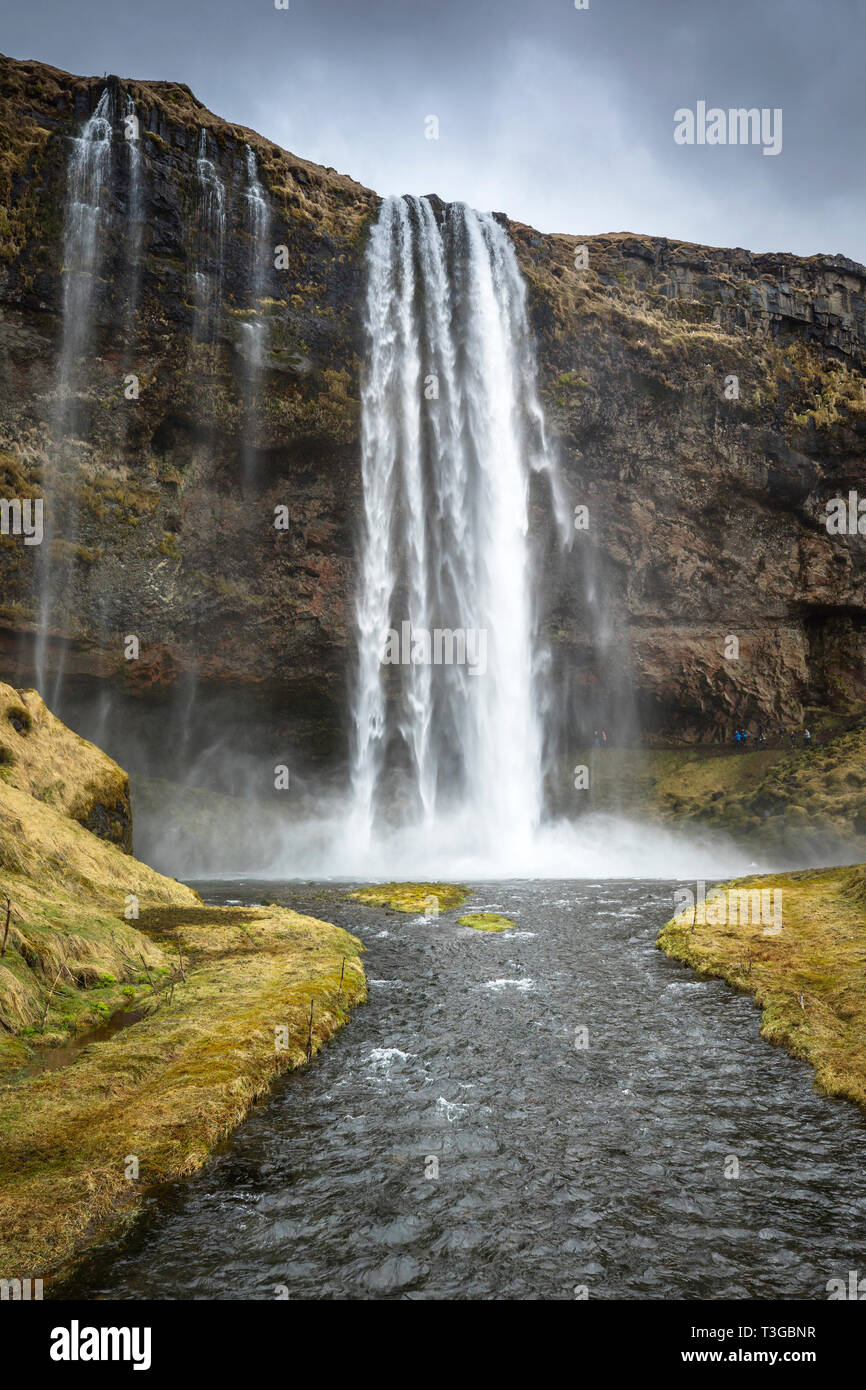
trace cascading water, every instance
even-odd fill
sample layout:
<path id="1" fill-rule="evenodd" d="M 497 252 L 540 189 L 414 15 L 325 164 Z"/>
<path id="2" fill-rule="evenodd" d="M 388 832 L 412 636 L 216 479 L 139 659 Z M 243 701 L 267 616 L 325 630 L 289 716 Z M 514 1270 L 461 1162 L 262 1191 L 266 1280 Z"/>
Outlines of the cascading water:
<path id="1" fill-rule="evenodd" d="M 559 533 L 565 534 L 564 508 L 555 465 L 546 445 L 522 280 L 512 246 L 496 219 L 460 205 L 449 207 L 441 230 L 428 199 L 386 199 L 369 245 L 366 326 L 369 357 L 362 397 L 363 542 L 357 607 L 358 673 L 355 698 L 352 791 L 354 834 L 370 842 L 378 813 L 391 798 L 405 821 L 408 802 L 428 836 L 451 838 L 503 856 L 534 838 L 542 816 L 543 742 L 538 694 L 539 646 L 535 627 L 528 503 L 531 471 L 546 472 Z"/>
<path id="2" fill-rule="evenodd" d="M 112 132 L 110 91 L 105 89 L 79 136 L 72 138 L 67 171 L 67 189 L 63 239 L 63 285 L 61 341 L 56 371 L 55 401 L 51 425 L 51 458 L 46 473 L 45 535 L 40 551 L 38 619 L 35 653 L 35 684 L 53 709 L 58 709 L 62 689 L 64 658 L 61 643 L 48 688 L 47 652 L 49 631 L 53 623 L 68 634 L 72 629 L 70 606 L 71 574 L 68 565 L 58 561 L 51 543 L 56 536 L 56 514 L 62 510 L 64 517 L 64 540 L 74 546 L 78 522 L 75 495 L 75 458 L 69 459 L 66 441 L 74 436 L 79 414 L 79 395 L 92 333 L 96 285 L 101 256 L 100 219 L 102 192 L 110 170 Z M 55 613 L 63 596 L 67 612 Z"/>
<path id="3" fill-rule="evenodd" d="M 134 101 L 127 93 L 123 116 L 123 127 L 128 161 L 126 223 L 126 251 L 129 268 L 126 313 L 130 336 L 134 333 L 141 278 L 141 257 L 143 232 L 142 199 L 141 145 L 138 118 Z M 127 342 L 128 351 L 133 347 L 132 342 Z"/>
<path id="4" fill-rule="evenodd" d="M 143 206 L 143 165 L 139 120 L 134 99 L 126 92 L 120 120 L 126 177 L 121 246 L 125 270 L 121 281 L 124 291 L 122 311 L 124 323 L 124 385 L 137 368 L 138 310 L 141 287 L 144 221 Z M 106 681 L 99 696 L 91 738 L 101 748 L 105 740 L 111 717 L 113 704 L 111 683 Z M 97 626 L 101 645 L 108 646 L 112 629 L 112 594 L 106 585 L 97 599 L 99 617 Z M 126 446 L 134 408 L 125 395 L 120 407 L 121 427 L 116 436 L 118 456 Z"/>
<path id="5" fill-rule="evenodd" d="M 258 176 L 255 152 L 248 146 L 246 150 L 247 186 L 245 195 L 247 210 L 247 230 L 252 242 L 250 261 L 250 296 L 253 315 L 241 324 L 245 370 L 244 390 L 246 418 L 243 441 L 243 478 L 248 483 L 252 467 L 253 447 L 262 371 L 265 360 L 268 330 L 261 303 L 265 293 L 269 251 L 270 208 Z"/>
<path id="6" fill-rule="evenodd" d="M 208 157 L 207 131 L 201 128 L 196 165 L 199 188 L 199 243 L 198 262 L 194 275 L 195 297 L 195 316 L 194 333 L 197 341 L 215 342 L 219 332 L 226 228 L 226 201 L 225 188 L 213 162 Z"/>
<path id="7" fill-rule="evenodd" d="M 197 380 L 197 403 L 202 429 L 201 436 L 206 452 L 210 449 L 214 418 L 213 382 L 219 358 L 227 214 L 226 189 L 214 163 L 209 157 L 207 131 L 202 127 L 200 131 L 196 163 L 198 190 L 196 213 L 197 227 L 196 258 L 193 274 L 193 347 L 189 365 L 191 373 Z M 181 761 L 188 765 L 193 755 L 192 740 L 197 711 L 198 670 L 192 667 L 180 683 L 177 693 L 179 705 L 179 754 Z"/>

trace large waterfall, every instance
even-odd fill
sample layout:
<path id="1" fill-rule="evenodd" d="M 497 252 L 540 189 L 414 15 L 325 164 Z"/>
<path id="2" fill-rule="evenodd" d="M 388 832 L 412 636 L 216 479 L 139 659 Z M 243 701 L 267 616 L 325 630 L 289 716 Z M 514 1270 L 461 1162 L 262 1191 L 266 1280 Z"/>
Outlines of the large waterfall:
<path id="1" fill-rule="evenodd" d="M 534 837 L 542 816 L 543 738 L 538 680 L 544 664 L 536 630 L 528 494 L 533 470 L 548 477 L 547 501 L 561 536 L 565 530 L 556 469 L 545 441 L 523 283 L 511 242 L 494 217 L 453 204 L 440 224 L 428 199 L 385 200 L 369 244 L 366 325 L 368 360 L 362 398 L 362 454 L 364 521 L 357 613 L 358 664 L 353 726 L 352 797 L 355 835 L 371 841 L 377 821 L 415 821 L 426 840 L 447 838 L 482 854 L 494 848 L 503 861 Z"/>

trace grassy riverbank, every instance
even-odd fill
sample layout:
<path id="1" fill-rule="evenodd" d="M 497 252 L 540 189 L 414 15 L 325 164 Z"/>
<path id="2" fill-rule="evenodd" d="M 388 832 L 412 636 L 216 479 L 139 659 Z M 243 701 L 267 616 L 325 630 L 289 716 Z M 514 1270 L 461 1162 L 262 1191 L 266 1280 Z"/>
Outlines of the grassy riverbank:
<path id="1" fill-rule="evenodd" d="M 359 942 L 341 929 L 279 907 L 209 908 L 191 889 L 137 862 L 126 849 L 132 837 L 127 782 L 121 768 L 54 719 L 35 694 L 0 686 L 0 1229 L 0 1278 L 45 1275 L 132 1218 L 148 1185 L 192 1174 L 279 1074 L 302 1064 L 345 1020 L 350 1006 L 366 997 Z M 88 1033 L 123 1008 L 134 1015 L 129 1027 L 88 1043 Z"/>
<path id="2" fill-rule="evenodd" d="M 849 1099 L 866 1107 L 866 865 L 742 879 L 732 885 L 738 890 L 781 891 L 781 931 L 766 927 L 754 915 L 744 924 L 731 920 L 734 912 L 725 910 L 722 926 L 694 920 L 689 910 L 667 922 L 656 942 L 668 955 L 694 967 L 700 974 L 722 978 L 752 996 L 762 1011 L 761 1034 L 767 1041 L 785 1048 L 814 1067 L 818 1087 L 829 1094 Z"/>
<path id="3" fill-rule="evenodd" d="M 850 728 L 821 730 L 823 742 L 810 750 L 785 746 L 743 752 L 717 745 L 696 748 L 652 749 L 609 748 L 584 750 L 575 754 L 575 762 L 589 767 L 591 809 L 659 822 L 717 830 L 773 855 L 779 862 L 866 857 L 866 723 Z"/>

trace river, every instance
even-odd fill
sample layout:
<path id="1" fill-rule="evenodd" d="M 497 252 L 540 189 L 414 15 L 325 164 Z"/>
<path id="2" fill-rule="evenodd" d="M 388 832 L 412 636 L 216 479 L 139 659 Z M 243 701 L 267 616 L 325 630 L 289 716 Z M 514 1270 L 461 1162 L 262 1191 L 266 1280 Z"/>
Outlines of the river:
<path id="1" fill-rule="evenodd" d="M 506 1299 L 826 1299 L 826 1280 L 866 1267 L 866 1123 L 854 1106 L 816 1093 L 811 1068 L 759 1039 L 759 1014 L 750 999 L 665 958 L 653 945 L 659 928 L 672 913 L 673 885 L 654 881 L 521 881 L 480 884 L 465 910 L 495 909 L 516 921 L 517 930 L 489 935 L 456 925 L 457 911 L 429 921 L 351 902 L 345 885 L 221 882 L 196 884 L 208 903 L 277 901 L 344 926 L 364 940 L 370 999 L 307 1068 L 283 1077 L 199 1175 L 152 1194 L 132 1235 L 92 1257 L 56 1296 L 129 1299 L 501 1298 Z"/>

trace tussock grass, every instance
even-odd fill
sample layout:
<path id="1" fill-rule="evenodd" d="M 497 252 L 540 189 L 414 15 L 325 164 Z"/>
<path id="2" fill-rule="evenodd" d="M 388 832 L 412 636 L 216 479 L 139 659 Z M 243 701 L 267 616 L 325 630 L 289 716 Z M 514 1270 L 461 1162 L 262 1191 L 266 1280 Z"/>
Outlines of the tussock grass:
<path id="1" fill-rule="evenodd" d="M 5 1277 L 46 1275 L 133 1216 L 148 1185 L 193 1173 L 279 1073 L 301 1064 L 345 1021 L 349 1007 L 366 996 L 359 941 L 338 928 L 281 908 L 205 908 L 196 892 L 138 862 L 111 838 L 111 823 L 91 813 L 113 795 L 126 798 L 126 774 L 105 755 L 64 728 L 34 694 L 0 686 L 0 747 L 12 749 L 0 768 L 0 944 L 5 930 L 7 898 L 12 907 L 0 971 L 0 1264 Z M 146 1016 L 99 1042 L 83 1040 L 76 1059 L 56 1069 L 33 1070 L 34 1046 L 66 1042 L 121 1009 L 143 1006 Z M 136 1179 L 126 1176 L 129 1156 L 139 1163 Z"/>
<path id="2" fill-rule="evenodd" d="M 415 914 L 429 910 L 431 898 L 437 900 L 439 912 L 459 907 L 471 892 L 470 888 L 460 885 L 437 883 L 403 883 L 393 882 L 385 885 L 374 885 L 355 890 L 349 896 L 361 902 L 376 906 L 385 906 L 397 911 Z"/>
<path id="3" fill-rule="evenodd" d="M 170 968 L 160 948 L 137 929 L 133 912 L 162 904 L 193 905 L 199 902 L 197 893 L 141 864 L 124 851 L 131 834 L 127 775 L 106 754 L 70 731 L 48 711 L 38 694 L 0 684 L 0 829 L 0 947 L 8 900 L 12 907 L 5 952 L 0 958 L 0 1077 L 26 1063 L 32 1040 L 54 1044 L 101 1021 L 137 995 L 150 989 L 146 972 L 167 973 Z M 103 839 L 86 825 L 100 827 L 109 838 Z"/>
<path id="4" fill-rule="evenodd" d="M 753 996 L 762 1013 L 761 1036 L 812 1064 L 818 1088 L 829 1094 L 844 1097 L 866 1107 L 866 865 L 735 880 L 735 887 L 782 890 L 782 932 L 766 936 L 761 925 L 729 923 L 720 927 L 692 922 L 691 912 L 676 916 L 662 928 L 656 944 L 671 957 L 693 966 L 700 974 L 722 978 Z"/>
<path id="5" fill-rule="evenodd" d="M 466 914 L 458 919 L 458 924 L 485 932 L 498 932 L 515 928 L 516 924 L 510 919 L 498 913 L 486 912 Z"/>
<path id="6" fill-rule="evenodd" d="M 313 1053 L 346 1019 L 350 1006 L 367 997 L 358 941 L 338 928 L 284 909 L 232 909 L 172 906 L 146 910 L 139 924 L 169 954 L 182 949 L 187 979 L 161 989 L 154 1013 L 131 1027 L 85 1049 L 70 1068 L 35 1075 L 14 1086 L 0 1087 L 0 1122 L 4 1136 L 0 1162 L 0 1269 L 45 1274 L 134 1215 L 146 1186 L 193 1173 L 279 1074 L 306 1061 L 308 1039 Z M 139 1160 L 138 1181 L 125 1177 L 129 1155 Z M 307 1031 L 313 1002 L 312 1035 Z"/>
<path id="7" fill-rule="evenodd" d="M 97 806 L 102 807 L 108 819 L 114 819 L 118 827 L 130 824 L 128 775 L 101 750 L 69 729 L 49 711 L 35 690 L 20 691 L 0 682 L 0 781 L 26 793 L 72 819 L 85 823 L 92 817 Z M 118 828 L 112 838 L 125 848 L 131 848 L 130 837 Z"/>

